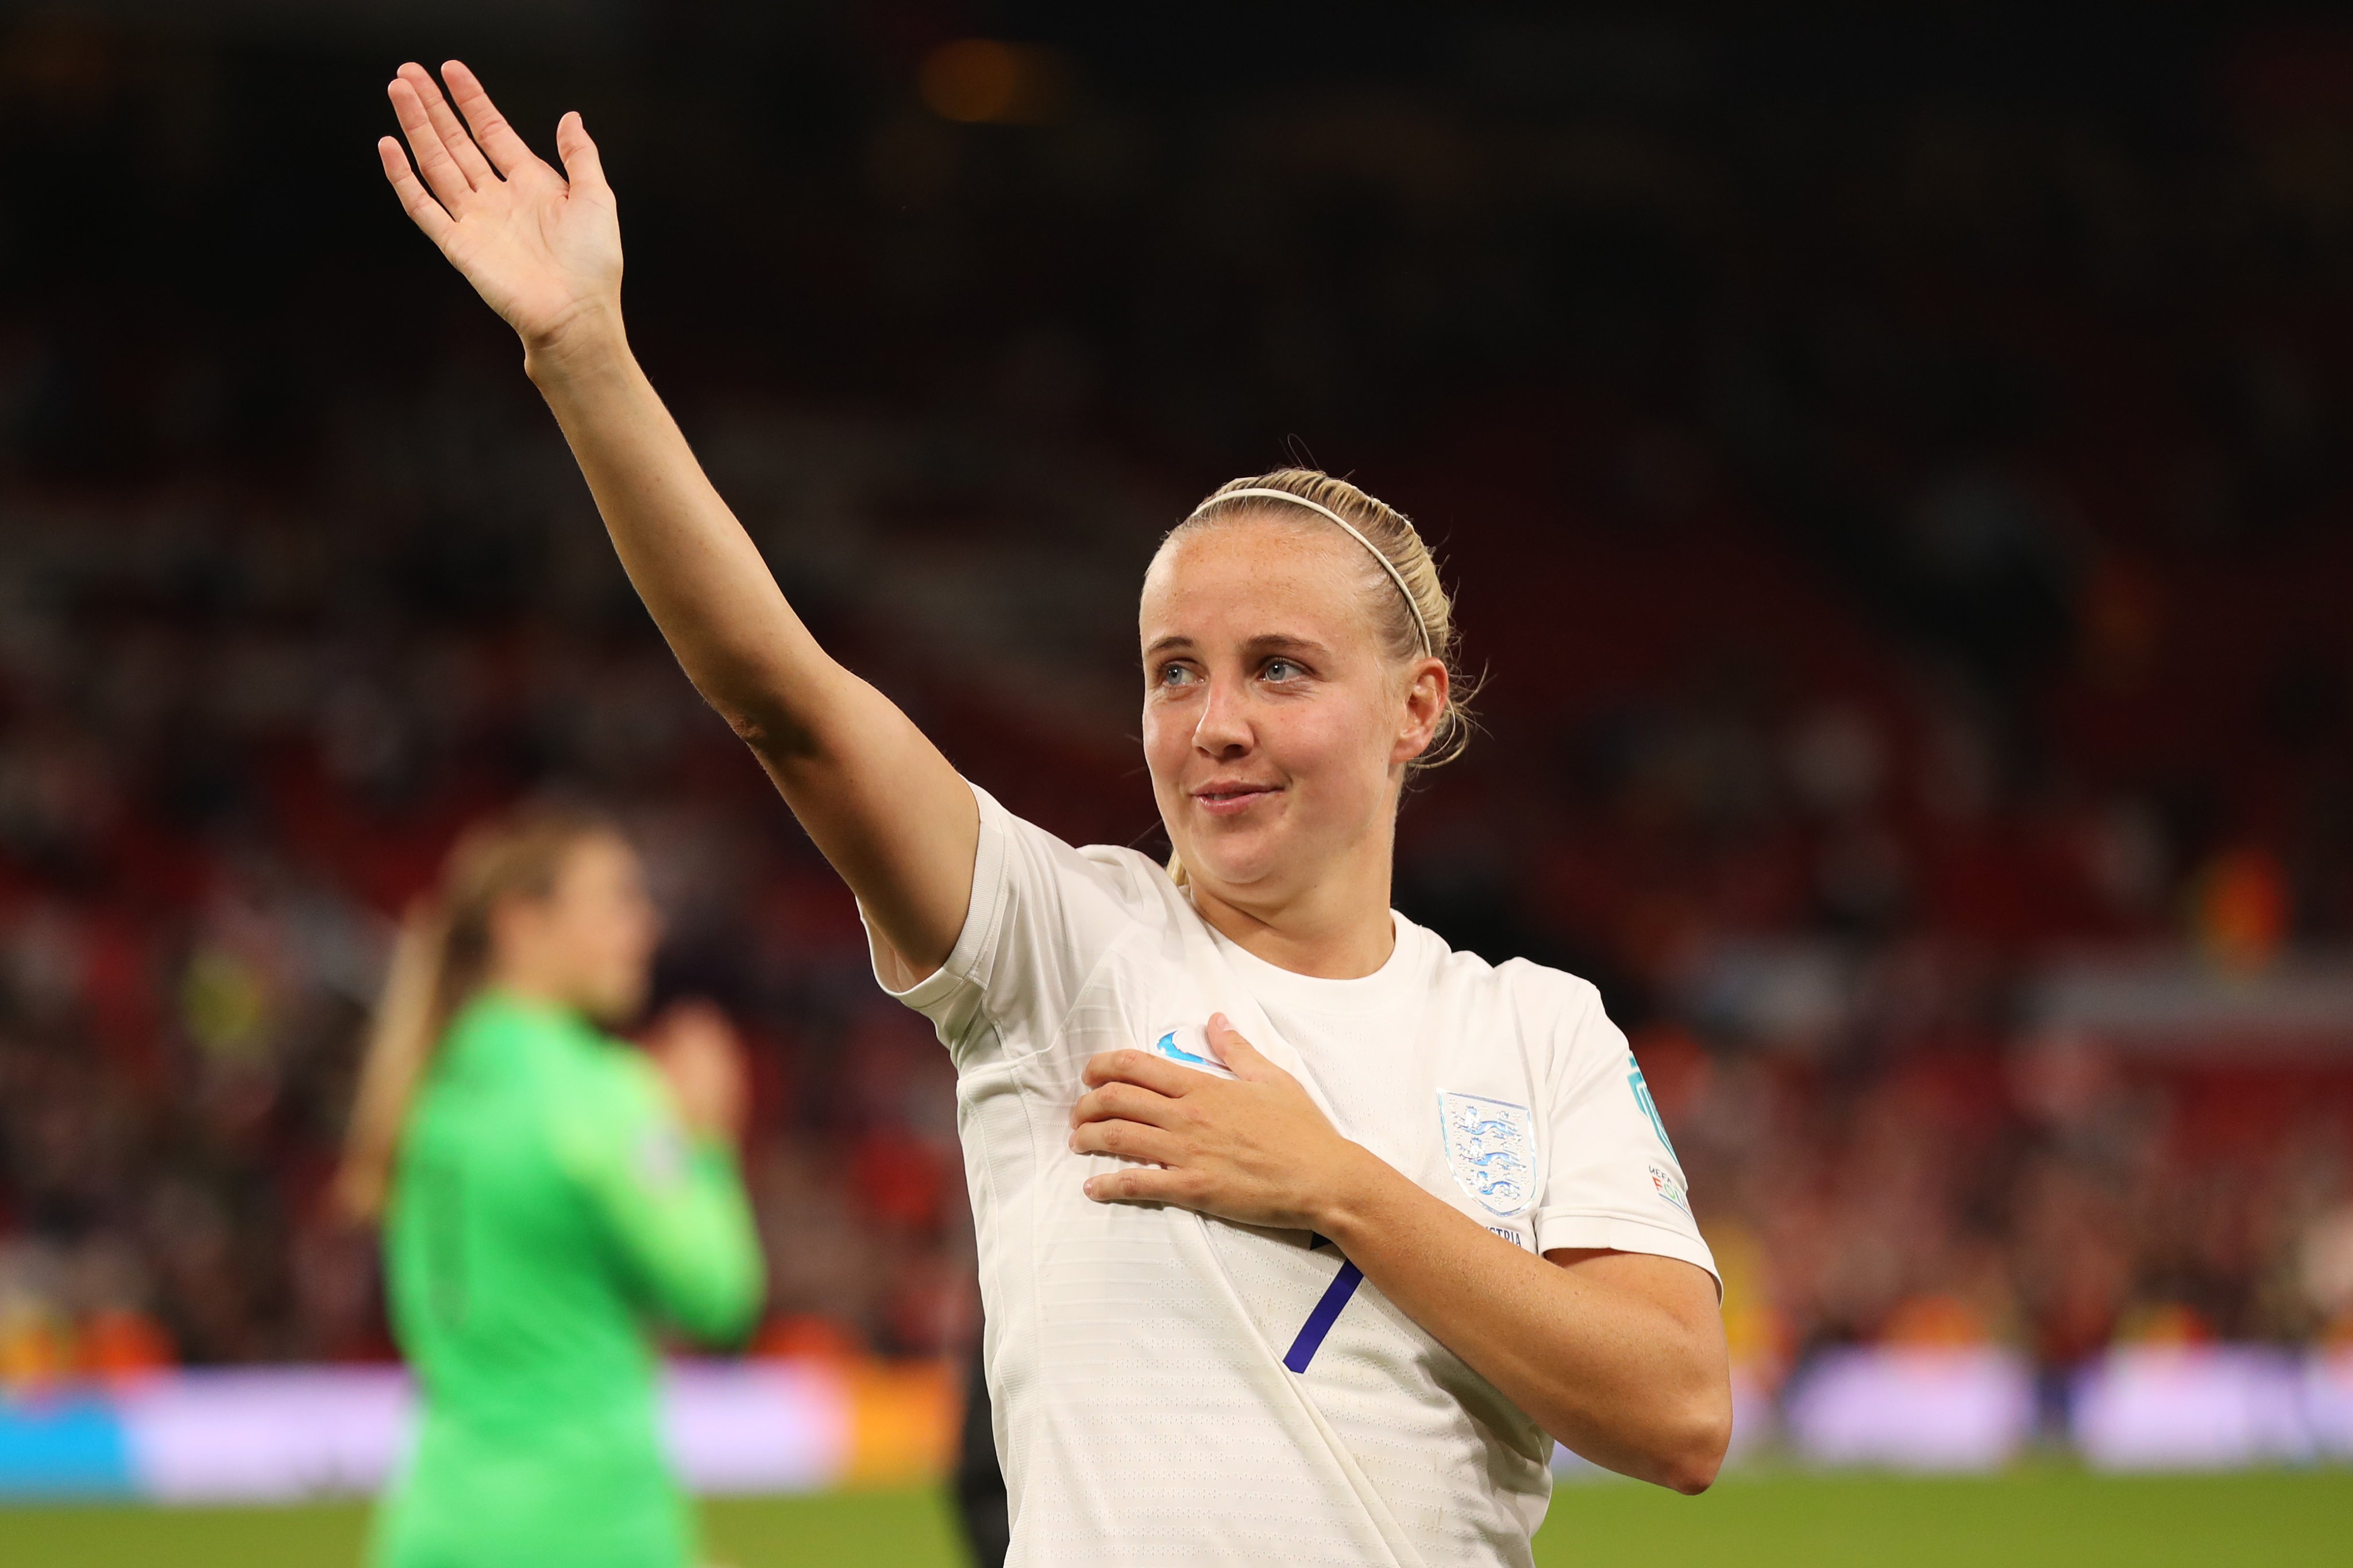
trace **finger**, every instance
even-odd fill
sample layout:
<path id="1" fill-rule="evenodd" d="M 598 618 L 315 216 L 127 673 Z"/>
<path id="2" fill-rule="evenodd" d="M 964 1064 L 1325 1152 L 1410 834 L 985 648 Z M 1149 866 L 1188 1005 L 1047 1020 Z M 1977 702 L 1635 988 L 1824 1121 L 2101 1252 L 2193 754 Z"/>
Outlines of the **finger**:
<path id="1" fill-rule="evenodd" d="M 1091 1090 L 1075 1104 L 1071 1121 L 1074 1128 L 1095 1121 L 1124 1119 L 1165 1128 L 1174 1126 L 1182 1113 L 1176 1100 L 1117 1080 Z"/>
<path id="2" fill-rule="evenodd" d="M 1206 1075 L 1152 1055 L 1131 1048 L 1102 1053 L 1089 1059 L 1082 1071 L 1083 1081 L 1092 1089 L 1114 1081 L 1132 1083 L 1170 1097 L 1180 1097 L 1199 1086 Z"/>
<path id="3" fill-rule="evenodd" d="M 1209 1042 L 1219 1057 L 1239 1078 L 1250 1080 L 1289 1080 L 1290 1075 L 1269 1059 L 1233 1027 L 1224 1014 L 1215 1014 L 1208 1021 L 1207 1032 Z"/>
<path id="4" fill-rule="evenodd" d="M 1086 1197 L 1100 1203 L 1148 1202 L 1169 1203 L 1189 1207 L 1198 1205 L 1206 1191 L 1204 1181 L 1194 1173 L 1152 1166 L 1138 1166 L 1109 1172 L 1089 1178 L 1082 1187 Z"/>
<path id="5" fill-rule="evenodd" d="M 1107 1154 L 1164 1165 L 1177 1165 L 1191 1152 L 1180 1138 L 1161 1129 L 1132 1121 L 1113 1120 L 1090 1122 L 1075 1130 L 1070 1140 L 1071 1150 L 1081 1154 Z"/>
<path id="6" fill-rule="evenodd" d="M 472 184 L 450 156 L 447 146 L 433 127 L 424 101 L 414 83 L 405 76 L 396 77 L 387 87 L 387 94 L 423 181 L 454 217 L 472 193 Z"/>
<path id="7" fill-rule="evenodd" d="M 724 1011 L 704 997 L 685 997 L 670 1005 L 656 1019 L 649 1033 L 664 1048 L 681 1045 L 727 1051 L 739 1050 L 742 1041 L 731 1019 Z"/>
<path id="8" fill-rule="evenodd" d="M 387 136 L 378 141 L 379 154 L 387 178 L 406 212 L 428 238 L 439 245 L 454 225 L 452 217 L 418 180 L 401 144 L 397 138 Z"/>
<path id="9" fill-rule="evenodd" d="M 460 61 L 449 60 L 442 68 L 442 77 L 477 145 L 501 176 L 511 176 L 517 168 L 536 165 L 541 163 L 494 105 L 477 77 Z"/>
<path id="10" fill-rule="evenodd" d="M 602 170 L 599 152 L 586 132 L 581 117 L 576 111 L 569 111 L 561 118 L 556 133 L 556 147 L 568 180 L 576 190 L 609 196 L 611 191 Z"/>
<path id="11" fill-rule="evenodd" d="M 400 73 L 418 94 L 434 132 L 440 137 L 457 166 L 463 171 L 473 190 L 484 190 L 499 178 L 449 104 L 442 89 L 422 67 L 412 63 L 402 66 Z"/>

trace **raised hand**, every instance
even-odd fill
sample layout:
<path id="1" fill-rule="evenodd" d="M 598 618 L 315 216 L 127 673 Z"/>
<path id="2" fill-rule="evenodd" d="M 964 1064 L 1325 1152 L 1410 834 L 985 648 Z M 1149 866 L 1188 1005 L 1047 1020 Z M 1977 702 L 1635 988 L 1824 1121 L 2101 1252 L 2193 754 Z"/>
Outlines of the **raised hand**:
<path id="1" fill-rule="evenodd" d="M 741 1136 L 748 1101 L 747 1074 L 741 1040 L 724 1014 L 708 1001 L 689 1000 L 671 1005 L 654 1023 L 649 1034 L 654 1059 L 664 1076 L 683 1122 L 698 1135 L 733 1142 Z"/>
<path id="2" fill-rule="evenodd" d="M 377 143 L 385 172 L 410 216 L 501 318 L 517 331 L 530 353 L 539 354 L 584 331 L 618 329 L 622 258 L 616 201 L 579 114 L 568 111 L 559 122 L 555 137 L 562 174 L 533 153 L 497 110 L 470 69 L 452 59 L 442 68 L 449 96 L 414 61 L 402 66 L 386 91 L 415 160 L 414 169 L 398 139 L 387 135 Z"/>

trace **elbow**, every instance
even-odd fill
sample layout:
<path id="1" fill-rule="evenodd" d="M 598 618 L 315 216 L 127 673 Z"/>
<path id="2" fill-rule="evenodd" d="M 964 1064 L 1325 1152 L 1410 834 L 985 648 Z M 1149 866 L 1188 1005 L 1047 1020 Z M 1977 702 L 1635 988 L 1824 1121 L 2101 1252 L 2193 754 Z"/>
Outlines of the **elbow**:
<path id="1" fill-rule="evenodd" d="M 773 704 L 754 700 L 705 691 L 705 700 L 728 725 L 736 737 L 759 755 L 788 755 L 806 746 L 807 736 L 791 724 Z"/>
<path id="2" fill-rule="evenodd" d="M 1733 1426 L 1733 1408 L 1728 1388 L 1720 1388 L 1689 1410 L 1660 1453 L 1660 1483 L 1685 1496 L 1696 1496 L 1705 1491 L 1716 1480 L 1729 1447 Z"/>
<path id="3" fill-rule="evenodd" d="M 710 1282 L 705 1289 L 675 1303 L 671 1316 L 676 1327 L 706 1347 L 716 1350 L 734 1349 L 748 1341 L 760 1322 L 765 1297 L 765 1281 L 754 1272 L 741 1279 Z"/>
<path id="4" fill-rule="evenodd" d="M 1705 1457 L 1695 1455 L 1672 1470 L 1663 1479 L 1663 1484 L 1675 1492 L 1687 1497 L 1696 1497 L 1707 1491 L 1717 1478 L 1722 1464 L 1722 1453 Z"/>
<path id="5" fill-rule="evenodd" d="M 761 1318 L 757 1297 L 707 1304 L 691 1312 L 678 1314 L 678 1326 L 706 1349 L 722 1352 L 736 1350 L 749 1341 Z"/>
<path id="6" fill-rule="evenodd" d="M 1703 1494 L 1715 1483 L 1726 1456 L 1732 1434 L 1733 1415 L 1728 1388 L 1714 1394 L 1680 1397 L 1651 1405 L 1641 1423 L 1620 1427 L 1615 1433 L 1588 1429 L 1584 1442 L 1560 1438 L 1576 1452 L 1623 1475 L 1688 1496 Z"/>
<path id="7" fill-rule="evenodd" d="M 740 1346 L 750 1339 L 761 1321 L 766 1296 L 764 1279 L 755 1272 L 731 1293 L 716 1317 L 712 1342 L 731 1347 Z"/>

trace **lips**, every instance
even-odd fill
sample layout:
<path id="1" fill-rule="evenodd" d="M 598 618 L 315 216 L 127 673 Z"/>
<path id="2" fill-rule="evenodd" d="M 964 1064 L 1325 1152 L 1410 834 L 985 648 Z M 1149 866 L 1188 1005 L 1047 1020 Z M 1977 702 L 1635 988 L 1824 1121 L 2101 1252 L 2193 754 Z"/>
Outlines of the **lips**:
<path id="1" fill-rule="evenodd" d="M 1271 797 L 1280 793 L 1278 786 L 1234 781 L 1215 781 L 1192 792 L 1192 796 L 1200 809 L 1214 816 L 1229 816 L 1246 810 L 1253 804 Z"/>

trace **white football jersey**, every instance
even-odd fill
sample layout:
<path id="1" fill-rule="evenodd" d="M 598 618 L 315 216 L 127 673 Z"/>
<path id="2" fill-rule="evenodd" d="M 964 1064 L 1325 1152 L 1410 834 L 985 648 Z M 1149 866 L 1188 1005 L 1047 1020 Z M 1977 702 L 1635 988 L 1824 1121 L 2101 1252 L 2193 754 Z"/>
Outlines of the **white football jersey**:
<path id="1" fill-rule="evenodd" d="M 944 966 L 899 996 L 933 1021 L 958 1068 L 959 1123 L 976 1223 L 987 1329 L 985 1358 L 1009 1497 L 1013 1565 L 1526 1564 L 1550 1494 L 1550 1441 L 1520 1409 L 1396 1309 L 1322 1237 L 1208 1219 L 1172 1206 L 1094 1204 L 1082 1183 L 1116 1160 L 1070 1152 L 1068 1119 L 1089 1057 L 1134 1046 L 1213 1071 L 1203 1027 L 1215 1012 L 1302 1083 L 1341 1131 L 1511 1244 L 1528 1248 L 1602 1247 L 1673 1257 L 1715 1271 L 1689 1210 L 1681 1169 L 1626 1044 L 1588 983 L 1519 960 L 1495 967 L 1398 916 L 1396 952 L 1375 975 L 1340 982 L 1296 975 L 1261 961 L 1212 931 L 1160 867 L 1129 848 L 1068 846 L 977 791 L 982 822 L 969 913 Z"/>

